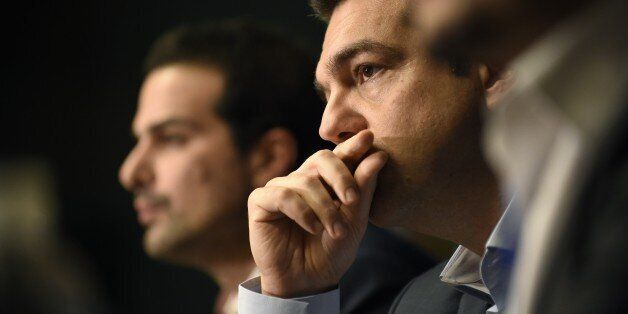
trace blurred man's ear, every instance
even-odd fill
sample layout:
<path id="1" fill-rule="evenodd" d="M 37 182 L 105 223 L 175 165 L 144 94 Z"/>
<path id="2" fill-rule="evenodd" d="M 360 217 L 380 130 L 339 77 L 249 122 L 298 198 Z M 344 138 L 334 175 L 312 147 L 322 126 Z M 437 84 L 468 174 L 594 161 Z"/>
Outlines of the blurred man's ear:
<path id="1" fill-rule="evenodd" d="M 505 69 L 495 69 L 485 65 L 480 65 L 479 70 L 480 80 L 481 78 L 486 94 L 486 101 L 488 109 L 493 109 L 510 89 L 515 81 L 515 78 L 511 70 Z"/>
<path id="2" fill-rule="evenodd" d="M 250 151 L 248 155 L 248 159 L 252 183 L 254 188 L 261 187 L 265 185 L 268 181 L 276 177 L 287 175 L 295 166 L 297 155 L 297 142 L 292 133 L 285 129 L 277 127 L 269 130 L 261 136 L 255 145 Z"/>

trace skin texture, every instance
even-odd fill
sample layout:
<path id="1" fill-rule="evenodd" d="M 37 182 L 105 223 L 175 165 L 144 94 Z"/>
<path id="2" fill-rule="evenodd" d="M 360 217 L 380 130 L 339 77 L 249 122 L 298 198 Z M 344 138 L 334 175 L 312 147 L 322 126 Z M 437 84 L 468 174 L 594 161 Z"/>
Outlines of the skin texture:
<path id="1" fill-rule="evenodd" d="M 155 69 L 147 76 L 141 89 L 137 113 L 133 122 L 133 131 L 138 141 L 120 169 L 119 178 L 124 187 L 133 193 L 139 222 L 145 227 L 144 248 L 150 257 L 198 268 L 211 276 L 222 288 L 215 309 L 221 311 L 221 301 L 225 301 L 229 293 L 234 293 L 238 283 L 246 279 L 255 266 L 249 249 L 246 204 L 248 195 L 255 186 L 262 186 L 272 178 L 287 173 L 293 166 L 296 156 L 297 144 L 290 132 L 280 128 L 274 128 L 261 135 L 256 144 L 244 155 L 239 151 L 226 121 L 215 113 L 215 107 L 225 91 L 225 81 L 221 70 L 204 65 L 176 63 Z"/>
<path id="2" fill-rule="evenodd" d="M 479 142 L 481 125 L 480 113 L 485 105 L 484 90 L 488 78 L 486 68 L 473 66 L 468 76 L 461 77 L 453 74 L 449 65 L 430 58 L 426 48 L 419 40 L 421 33 L 407 20 L 407 1 L 349 0 L 340 3 L 331 16 L 316 73 L 316 85 L 327 102 L 319 133 L 325 139 L 339 145 L 333 152 L 323 151 L 314 155 L 298 170 L 286 177 L 272 180 L 266 187 L 256 190 L 249 198 L 249 226 L 253 255 L 262 275 L 262 289 L 264 293 L 285 297 L 315 293 L 334 287 L 353 260 L 367 221 L 366 217 L 379 226 L 399 226 L 453 241 L 482 254 L 485 241 L 501 213 L 496 183 L 482 156 Z M 357 187 L 358 198 L 346 197 L 348 189 Z"/>

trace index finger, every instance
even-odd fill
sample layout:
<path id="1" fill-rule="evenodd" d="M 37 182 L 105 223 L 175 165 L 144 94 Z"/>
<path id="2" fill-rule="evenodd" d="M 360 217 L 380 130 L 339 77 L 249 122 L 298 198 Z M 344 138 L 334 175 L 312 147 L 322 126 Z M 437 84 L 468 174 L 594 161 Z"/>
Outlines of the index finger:
<path id="1" fill-rule="evenodd" d="M 345 141 L 337 145 L 333 151 L 335 155 L 339 157 L 347 166 L 352 167 L 357 166 L 357 164 L 371 147 L 373 144 L 374 136 L 372 132 L 368 130 L 363 130 L 358 133 Z"/>

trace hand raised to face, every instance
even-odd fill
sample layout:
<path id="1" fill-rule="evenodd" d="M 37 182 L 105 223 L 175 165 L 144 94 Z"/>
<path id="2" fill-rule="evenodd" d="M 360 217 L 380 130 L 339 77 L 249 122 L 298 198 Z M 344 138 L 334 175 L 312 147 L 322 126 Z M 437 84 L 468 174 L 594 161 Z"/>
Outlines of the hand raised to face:
<path id="1" fill-rule="evenodd" d="M 365 129 L 337 146 L 333 151 L 323 150 L 316 153 L 306 160 L 301 167 L 287 176 L 273 179 L 267 185 L 252 192 L 248 201 L 250 242 L 253 256 L 261 274 L 262 293 L 282 297 L 292 297 L 316 294 L 333 288 L 353 262 L 360 242 L 366 229 L 372 197 L 376 186 L 377 175 L 387 161 L 386 152 L 372 150 L 373 134 Z"/>

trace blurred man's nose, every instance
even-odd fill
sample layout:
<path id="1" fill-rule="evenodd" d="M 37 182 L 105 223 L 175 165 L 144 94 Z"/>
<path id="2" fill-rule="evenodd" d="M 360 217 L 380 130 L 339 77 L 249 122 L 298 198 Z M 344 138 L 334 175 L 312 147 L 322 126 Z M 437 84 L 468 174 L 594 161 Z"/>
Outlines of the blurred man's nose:
<path id="1" fill-rule="evenodd" d="M 336 95 L 330 98 L 325 109 L 319 130 L 319 135 L 326 140 L 338 144 L 353 136 L 368 127 L 368 123 L 362 114 L 353 109 L 347 96 L 340 95 Z"/>
<path id="2" fill-rule="evenodd" d="M 119 179 L 121 183 L 127 190 L 132 191 L 138 188 L 149 184 L 153 177 L 152 171 L 150 170 L 149 152 L 147 148 L 138 146 L 139 144 L 134 147 L 125 160 L 120 169 L 119 174 Z"/>

